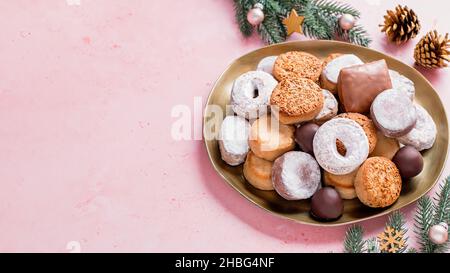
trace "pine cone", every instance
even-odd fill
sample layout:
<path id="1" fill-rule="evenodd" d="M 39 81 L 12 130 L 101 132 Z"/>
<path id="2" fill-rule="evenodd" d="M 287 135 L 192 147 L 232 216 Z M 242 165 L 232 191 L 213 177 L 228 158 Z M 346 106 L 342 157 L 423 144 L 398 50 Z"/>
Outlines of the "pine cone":
<path id="1" fill-rule="evenodd" d="M 436 30 L 427 33 L 418 43 L 415 48 L 414 52 L 414 56 L 416 63 L 425 67 L 431 68 L 435 68 L 446 67 L 450 59 L 449 53 L 450 41 L 448 37 L 448 33 L 444 36 L 438 34 Z"/>
<path id="2" fill-rule="evenodd" d="M 403 43 L 415 37 L 418 33 L 421 27 L 418 19 L 414 11 L 410 9 L 406 6 L 403 7 L 399 5 L 395 8 L 395 11 L 387 10 L 387 15 L 384 16 L 384 24 L 378 26 L 382 27 L 381 31 L 386 33 L 386 34 L 390 40 L 399 44 Z"/>

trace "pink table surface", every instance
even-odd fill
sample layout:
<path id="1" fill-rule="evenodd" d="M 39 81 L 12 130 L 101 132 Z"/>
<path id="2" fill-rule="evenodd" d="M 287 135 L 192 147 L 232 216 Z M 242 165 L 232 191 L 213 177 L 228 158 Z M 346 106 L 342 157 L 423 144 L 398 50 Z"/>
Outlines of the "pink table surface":
<path id="1" fill-rule="evenodd" d="M 342 241 L 346 227 L 328 228 L 312 227 L 277 218 L 252 205 L 226 184 L 214 171 L 207 157 L 202 140 L 176 141 L 171 138 L 171 125 L 176 119 L 170 115 L 174 105 L 186 105 L 193 109 L 195 95 L 206 98 L 215 80 L 233 59 L 263 45 L 257 37 L 244 41 L 235 23 L 231 0 L 159 1 L 135 0 L 78 0 L 45 0 L 0 1 L 2 33 L 0 39 L 0 252 L 67 252 L 79 250 L 85 252 L 176 252 L 315 252 L 342 251 Z M 395 46 L 386 42 L 378 27 L 387 8 L 393 8 L 397 2 L 407 4 L 419 14 L 422 25 L 421 35 L 433 28 L 446 32 L 450 23 L 448 4 L 424 5 L 422 1 L 348 1 L 362 12 L 361 22 L 369 31 L 374 41 L 371 47 L 413 64 L 412 51 L 417 39 L 405 46 Z M 435 87 L 446 107 L 450 109 L 450 70 L 445 69 L 434 71 L 422 71 Z M 363 222 L 367 236 L 373 236 L 382 230 L 386 217 Z M 192 117 L 195 133 L 201 131 L 201 114 Z M 411 224 L 414 206 L 403 209 Z M 443 174 L 450 174 L 448 164 Z"/>

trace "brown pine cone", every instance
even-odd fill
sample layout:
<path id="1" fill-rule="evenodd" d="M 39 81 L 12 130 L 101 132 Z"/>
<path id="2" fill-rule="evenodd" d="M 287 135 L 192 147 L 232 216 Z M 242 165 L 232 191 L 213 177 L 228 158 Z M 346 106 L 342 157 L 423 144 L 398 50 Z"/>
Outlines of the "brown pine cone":
<path id="1" fill-rule="evenodd" d="M 379 26 L 382 27 L 381 31 L 386 33 L 388 39 L 398 44 L 403 43 L 415 37 L 418 33 L 421 27 L 418 18 L 413 10 L 408 8 L 407 6 L 402 7 L 401 5 L 398 5 L 394 11 L 390 10 L 387 10 L 387 15 L 384 16 L 384 24 L 380 24 Z"/>
<path id="2" fill-rule="evenodd" d="M 448 62 L 450 61 L 449 51 L 450 41 L 448 37 L 448 33 L 444 36 L 438 34 L 436 30 L 427 33 L 418 43 L 415 48 L 414 52 L 414 56 L 416 63 L 422 66 L 430 68 L 439 68 L 448 66 Z"/>

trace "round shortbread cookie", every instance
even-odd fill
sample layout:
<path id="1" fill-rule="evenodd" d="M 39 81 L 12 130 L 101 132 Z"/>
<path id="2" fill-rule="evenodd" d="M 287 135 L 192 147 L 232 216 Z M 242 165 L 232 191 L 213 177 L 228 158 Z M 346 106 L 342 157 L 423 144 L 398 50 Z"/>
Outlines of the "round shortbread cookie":
<path id="1" fill-rule="evenodd" d="M 271 178 L 271 174 L 272 170 L 273 162 L 257 157 L 252 151 L 249 151 L 243 168 L 243 174 L 247 181 L 256 188 L 262 190 L 274 190 Z"/>
<path id="2" fill-rule="evenodd" d="M 295 149 L 295 142 L 294 135 L 295 129 L 293 126 L 281 124 L 276 119 L 269 115 L 266 115 L 254 121 L 251 127 L 248 143 L 254 154 L 259 157 L 269 161 L 273 161 L 278 157 L 286 152 Z"/>

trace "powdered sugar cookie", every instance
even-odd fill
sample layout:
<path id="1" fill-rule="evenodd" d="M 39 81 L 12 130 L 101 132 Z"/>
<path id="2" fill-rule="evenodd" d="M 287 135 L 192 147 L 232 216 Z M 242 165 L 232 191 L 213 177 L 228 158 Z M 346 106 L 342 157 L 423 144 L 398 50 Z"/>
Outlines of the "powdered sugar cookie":
<path id="1" fill-rule="evenodd" d="M 371 119 L 364 115 L 359 113 L 343 113 L 338 115 L 337 114 L 336 118 L 346 118 L 351 119 L 357 122 L 363 129 L 369 141 L 369 153 L 370 153 L 374 150 L 377 143 L 377 130 L 374 124 Z M 341 154 L 345 154 L 345 147 L 340 146 L 341 143 L 338 142 L 337 145 L 338 150 Z M 340 148 L 344 148 L 344 150 L 340 150 Z"/>
<path id="2" fill-rule="evenodd" d="M 256 118 L 267 113 L 269 107 L 268 107 L 271 94 L 278 82 L 268 73 L 261 71 L 249 71 L 238 77 L 234 82 L 231 94 L 230 102 L 232 106 L 233 111 L 238 115 L 248 119 L 251 118 Z"/>
<path id="3" fill-rule="evenodd" d="M 356 122 L 347 118 L 334 118 L 324 123 L 316 133 L 313 142 L 314 156 L 321 167 L 332 174 L 341 175 L 347 174 L 357 169 L 367 157 L 369 153 L 369 141 L 362 127 Z M 346 153 L 343 157 L 338 151 L 336 145 L 336 140 L 338 139 L 346 146 Z"/>
<path id="4" fill-rule="evenodd" d="M 404 92 L 394 89 L 389 89 L 384 91 L 377 96 L 373 102 L 370 110 L 373 121 L 377 128 L 387 137 L 399 137 L 405 135 L 413 129 L 417 119 L 416 109 L 410 99 L 406 96 Z"/>
<path id="5" fill-rule="evenodd" d="M 332 118 L 337 115 L 338 109 L 338 103 L 335 97 L 330 91 L 323 89 L 322 88 L 322 93 L 324 98 L 324 102 L 323 106 L 321 110 L 314 119 L 313 121 L 316 123 L 320 124 Z"/>
<path id="6" fill-rule="evenodd" d="M 227 116 L 223 121 L 219 133 L 219 137 L 218 141 L 222 159 L 228 164 L 234 166 L 238 165 L 244 162 L 249 149 L 248 141 L 250 128 L 248 121 L 241 117 L 237 116 Z"/>
<path id="7" fill-rule="evenodd" d="M 413 101 L 415 94 L 415 89 L 414 82 L 402 75 L 396 71 L 392 70 L 389 70 L 389 74 L 391 79 L 392 87 L 394 89 L 401 90 L 399 91 L 404 91 L 411 100 L 412 101 Z"/>
<path id="8" fill-rule="evenodd" d="M 312 156 L 307 153 L 295 151 L 291 151 L 276 159 L 273 166 L 272 173 L 272 178 L 273 186 L 278 193 L 284 198 L 288 200 L 298 200 L 310 198 L 320 187 L 321 179 L 321 174 L 319 166 Z"/>
<path id="9" fill-rule="evenodd" d="M 273 74 L 273 70 L 274 64 L 278 56 L 269 56 L 264 58 L 258 63 L 256 71 L 263 71 L 270 74 Z"/>
<path id="10" fill-rule="evenodd" d="M 356 56 L 352 54 L 341 54 L 335 57 L 327 63 L 324 67 L 320 77 L 321 81 L 322 87 L 329 90 L 333 93 L 337 93 L 337 85 L 339 74 L 341 69 L 352 66 L 357 65 L 363 64 L 363 61 Z"/>
<path id="11" fill-rule="evenodd" d="M 437 130 L 436 125 L 434 121 L 428 112 L 421 105 L 415 104 L 414 106 L 416 110 L 417 116 L 417 120 L 415 125 L 413 129 L 407 134 L 403 136 L 398 138 L 399 142 L 405 145 L 410 145 L 414 147 L 419 151 L 431 148 L 436 140 Z"/>

